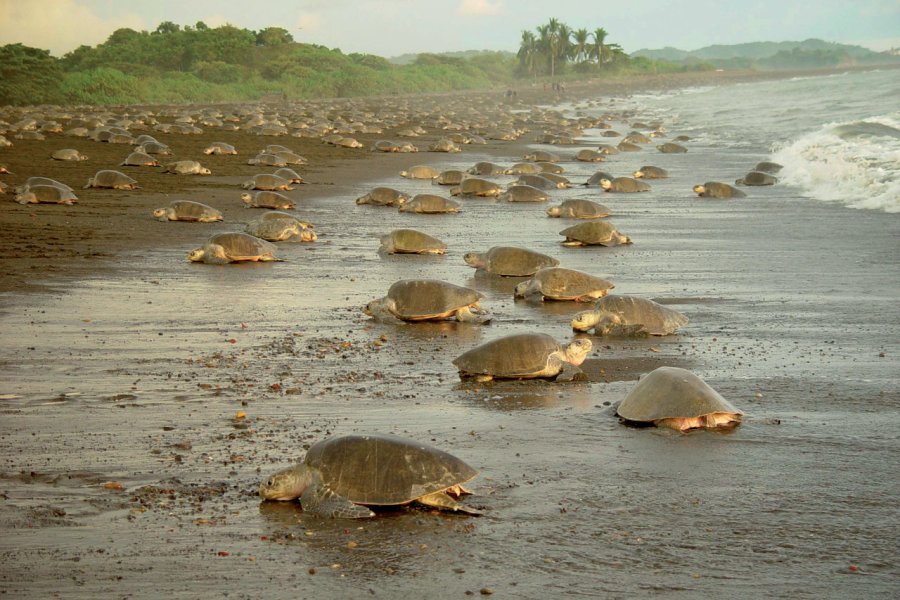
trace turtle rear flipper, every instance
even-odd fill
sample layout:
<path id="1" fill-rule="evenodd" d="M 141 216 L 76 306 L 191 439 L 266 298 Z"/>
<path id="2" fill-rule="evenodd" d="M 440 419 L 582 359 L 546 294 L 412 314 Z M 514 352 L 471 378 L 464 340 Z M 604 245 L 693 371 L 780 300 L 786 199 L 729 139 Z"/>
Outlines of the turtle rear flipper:
<path id="1" fill-rule="evenodd" d="M 473 515 L 482 515 L 481 511 L 466 506 L 456 501 L 443 491 L 438 491 L 421 497 L 417 499 L 419 503 L 436 509 L 458 512 L 462 512 Z"/>
<path id="2" fill-rule="evenodd" d="M 301 497 L 301 505 L 304 511 L 314 513 L 318 515 L 334 518 L 367 518 L 372 517 L 376 514 L 363 505 L 355 504 L 346 498 L 339 495 L 326 486 L 319 483 L 314 483 L 305 490 Z"/>

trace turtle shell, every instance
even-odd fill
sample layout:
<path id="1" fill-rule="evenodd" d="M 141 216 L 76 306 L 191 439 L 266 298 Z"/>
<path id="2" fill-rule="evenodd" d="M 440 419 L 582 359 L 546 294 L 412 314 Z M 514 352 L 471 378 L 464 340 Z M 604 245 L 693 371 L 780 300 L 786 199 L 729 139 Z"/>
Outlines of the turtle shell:
<path id="1" fill-rule="evenodd" d="M 558 207 L 560 217 L 569 217 L 583 219 L 591 219 L 600 218 L 608 216 L 611 212 L 609 208 L 603 205 L 590 200 L 580 199 L 570 199 L 562 202 Z"/>
<path id="2" fill-rule="evenodd" d="M 403 204 L 399 208 L 399 212 L 408 212 L 426 214 L 436 214 L 454 212 L 460 211 L 460 204 L 454 201 L 435 194 L 418 194 L 409 201 Z"/>
<path id="3" fill-rule="evenodd" d="M 462 195 L 487 196 L 498 195 L 502 193 L 502 189 L 498 184 L 479 178 L 470 178 L 462 181 L 459 187 L 459 193 Z"/>
<path id="4" fill-rule="evenodd" d="M 582 185 L 589 186 L 599 186 L 602 179 L 606 179 L 611 181 L 615 178 L 607 172 L 602 171 L 598 171 L 591 175 L 591 177 Z"/>
<path id="5" fill-rule="evenodd" d="M 125 186 L 132 186 L 138 182 L 130 177 L 118 171 L 112 170 L 102 170 L 97 172 L 87 187 L 104 188 L 113 188 Z"/>
<path id="6" fill-rule="evenodd" d="M 599 299 L 595 304 L 595 310 L 619 314 L 624 320 L 626 325 L 637 324 L 643 325 L 643 331 L 651 335 L 668 335 L 673 333 L 682 326 L 688 323 L 688 318 L 681 313 L 648 299 L 638 297 L 619 295 L 611 295 Z"/>
<path id="7" fill-rule="evenodd" d="M 270 190 L 285 189 L 290 189 L 290 183 L 288 179 L 271 174 L 257 174 L 243 184 L 244 189 Z"/>
<path id="8" fill-rule="evenodd" d="M 597 291 L 607 291 L 615 287 L 612 283 L 606 280 L 581 271 L 559 267 L 543 268 L 532 277 L 540 282 L 543 296 L 557 300 L 569 300 L 581 297 Z"/>
<path id="9" fill-rule="evenodd" d="M 399 280 L 388 289 L 387 297 L 394 301 L 395 306 L 393 312 L 402 320 L 427 320 L 448 314 L 460 308 L 474 304 L 484 297 L 481 293 L 466 287 L 459 286 L 438 280 L 423 279 Z"/>
<path id="10" fill-rule="evenodd" d="M 453 362 L 461 372 L 471 374 L 483 374 L 511 378 L 532 376 L 542 371 L 546 366 L 549 355 L 560 350 L 560 346 L 552 336 L 538 333 L 526 333 L 506 336 L 478 346 L 457 357 Z"/>
<path id="11" fill-rule="evenodd" d="M 171 202 L 168 206 L 173 210 L 178 220 L 193 221 L 205 218 L 217 217 L 222 218 L 221 212 L 216 209 L 205 204 L 193 201 L 183 200 Z"/>
<path id="12" fill-rule="evenodd" d="M 629 177 L 619 177 L 611 180 L 611 186 L 608 191 L 612 192 L 627 193 L 633 193 L 650 191 L 651 186 L 645 182 Z"/>
<path id="13" fill-rule="evenodd" d="M 640 422 L 654 422 L 662 419 L 675 418 L 691 418 L 717 413 L 743 414 L 697 375 L 685 369 L 665 366 L 656 369 L 641 379 L 622 401 L 617 410 L 617 414 L 625 420 Z"/>
<path id="14" fill-rule="evenodd" d="M 420 253 L 446 250 L 446 244 L 434 237 L 413 229 L 398 229 L 392 231 L 381 239 L 382 245 L 391 247 L 393 253 Z"/>
<path id="15" fill-rule="evenodd" d="M 576 240 L 589 245 L 606 245 L 613 246 L 619 244 L 615 237 L 617 231 L 614 226 L 605 221 L 600 220 L 596 220 L 578 224 L 560 231 L 559 234 L 569 239 Z"/>
<path id="16" fill-rule="evenodd" d="M 510 186 L 505 193 L 498 196 L 498 200 L 512 202 L 544 202 L 549 200 L 549 195 L 542 190 L 530 185 L 522 184 L 516 184 Z"/>
<path id="17" fill-rule="evenodd" d="M 206 244 L 210 245 L 214 244 L 222 246 L 227 257 L 233 261 L 247 260 L 251 260 L 261 256 L 270 255 L 274 255 L 276 247 L 271 243 L 251 235 L 245 233 L 235 232 L 227 232 L 212 235 Z"/>
<path id="18" fill-rule="evenodd" d="M 305 465 L 319 472 L 323 483 L 336 493 L 355 503 L 370 505 L 394 505 L 405 504 L 429 494 L 462 484 L 474 478 L 479 473 L 460 459 L 427 444 L 387 434 L 341 436 L 321 441 L 310 447 L 304 460 Z"/>
<path id="19" fill-rule="evenodd" d="M 542 268 L 557 266 L 560 261 L 547 255 L 523 248 L 499 246 L 490 248 L 483 256 L 485 262 L 484 270 L 490 273 L 503 276 L 517 276 L 524 277 L 532 275 Z"/>

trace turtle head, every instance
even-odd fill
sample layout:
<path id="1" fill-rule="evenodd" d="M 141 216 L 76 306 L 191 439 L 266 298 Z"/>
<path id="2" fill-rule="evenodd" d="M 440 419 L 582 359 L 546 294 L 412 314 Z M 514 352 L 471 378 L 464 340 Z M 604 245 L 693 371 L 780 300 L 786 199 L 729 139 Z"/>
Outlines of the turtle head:
<path id="1" fill-rule="evenodd" d="M 546 212 L 549 217 L 560 217 L 561 211 L 560 207 L 558 206 L 553 206 L 548 208 Z"/>
<path id="2" fill-rule="evenodd" d="M 241 194 L 241 201 L 246 205 L 249 207 L 253 202 L 253 198 L 251 194 L 246 192 Z"/>
<path id="3" fill-rule="evenodd" d="M 204 248 L 200 247 L 202 248 L 197 248 L 191 251 L 188 256 L 188 260 L 191 262 L 202 262 L 206 253 Z"/>
<path id="4" fill-rule="evenodd" d="M 211 175 L 211 170 L 208 168 L 200 168 L 199 173 L 201 175 Z"/>
<path id="5" fill-rule="evenodd" d="M 633 173 L 633 177 L 637 179 L 642 178 L 644 175 L 643 171 L 639 170 L 638 170 Z"/>
<path id="6" fill-rule="evenodd" d="M 540 292 L 540 283 L 535 279 L 533 278 L 526 281 L 524 281 L 516 285 L 514 289 L 514 298 L 524 298 L 532 294 Z"/>
<path id="7" fill-rule="evenodd" d="M 704 185 L 700 184 L 693 186 L 693 191 L 699 195 L 703 195 L 705 193 L 706 189 Z"/>
<path id="8" fill-rule="evenodd" d="M 566 347 L 564 352 L 566 361 L 573 365 L 577 366 L 583 363 L 587 356 L 593 348 L 593 343 L 588 339 L 577 339 L 572 342 Z"/>
<path id="9" fill-rule="evenodd" d="M 607 191 L 609 191 L 612 187 L 612 182 L 608 179 L 604 178 L 599 181 L 599 183 L 601 188 Z"/>
<path id="10" fill-rule="evenodd" d="M 481 253 L 475 252 L 467 252 L 463 257 L 464 261 L 470 266 L 477 269 L 483 267 L 485 263 Z"/>
<path id="11" fill-rule="evenodd" d="M 296 466 L 276 472 L 260 485 L 259 494 L 264 500 L 279 501 L 291 501 L 300 497 L 312 481 L 312 472 L 304 463 Z"/>
<path id="12" fill-rule="evenodd" d="M 315 242 L 318 238 L 316 233 L 310 229 L 302 229 L 299 233 L 299 239 L 303 242 Z"/>
<path id="13" fill-rule="evenodd" d="M 577 313 L 571 321 L 572 330 L 581 331 L 588 331 L 601 321 L 602 315 L 599 311 L 593 310 L 588 310 Z"/>
<path id="14" fill-rule="evenodd" d="M 369 203 L 370 195 L 371 194 L 366 194 L 356 199 L 355 203 L 358 205 L 365 204 Z"/>
<path id="15" fill-rule="evenodd" d="M 168 212 L 167 208 L 159 208 L 153 211 L 153 217 L 161 221 L 168 221 Z"/>

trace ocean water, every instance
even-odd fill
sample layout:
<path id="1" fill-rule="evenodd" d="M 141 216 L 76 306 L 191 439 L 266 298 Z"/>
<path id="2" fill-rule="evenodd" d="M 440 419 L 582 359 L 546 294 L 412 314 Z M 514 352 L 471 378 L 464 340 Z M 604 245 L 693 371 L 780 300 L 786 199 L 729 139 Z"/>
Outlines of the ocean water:
<path id="1" fill-rule="evenodd" d="M 895 70 L 876 70 L 812 77 L 805 77 L 711 87 L 690 88 L 672 92 L 636 95 L 626 102 L 645 117 L 650 113 L 666 123 L 670 130 L 692 135 L 694 144 L 707 144 L 724 152 L 741 151 L 763 155 L 785 166 L 780 175 L 780 183 L 795 188 L 801 198 L 842 204 L 848 207 L 895 213 L 900 212 L 900 73 Z"/>

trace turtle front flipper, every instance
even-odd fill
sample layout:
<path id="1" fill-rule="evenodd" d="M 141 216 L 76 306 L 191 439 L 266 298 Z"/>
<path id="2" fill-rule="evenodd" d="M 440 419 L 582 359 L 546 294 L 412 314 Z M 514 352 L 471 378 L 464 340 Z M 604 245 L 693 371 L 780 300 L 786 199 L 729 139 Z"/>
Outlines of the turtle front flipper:
<path id="1" fill-rule="evenodd" d="M 588 377 L 579 367 L 567 362 L 564 362 L 557 377 L 554 380 L 558 382 L 564 382 L 587 381 Z"/>
<path id="2" fill-rule="evenodd" d="M 367 518 L 372 517 L 376 514 L 363 505 L 355 504 L 346 498 L 339 495 L 320 482 L 315 482 L 306 489 L 300 499 L 303 510 L 317 515 L 335 518 Z"/>
<path id="3" fill-rule="evenodd" d="M 462 512 L 473 515 L 482 515 L 481 511 L 466 506 L 456 501 L 443 491 L 438 491 L 421 497 L 417 499 L 419 503 L 436 509 L 458 512 Z"/>
<path id="4" fill-rule="evenodd" d="M 492 314 L 489 310 L 476 306 L 467 306 L 459 309 L 456 314 L 456 320 L 463 323 L 482 324 L 490 322 L 492 318 Z"/>

